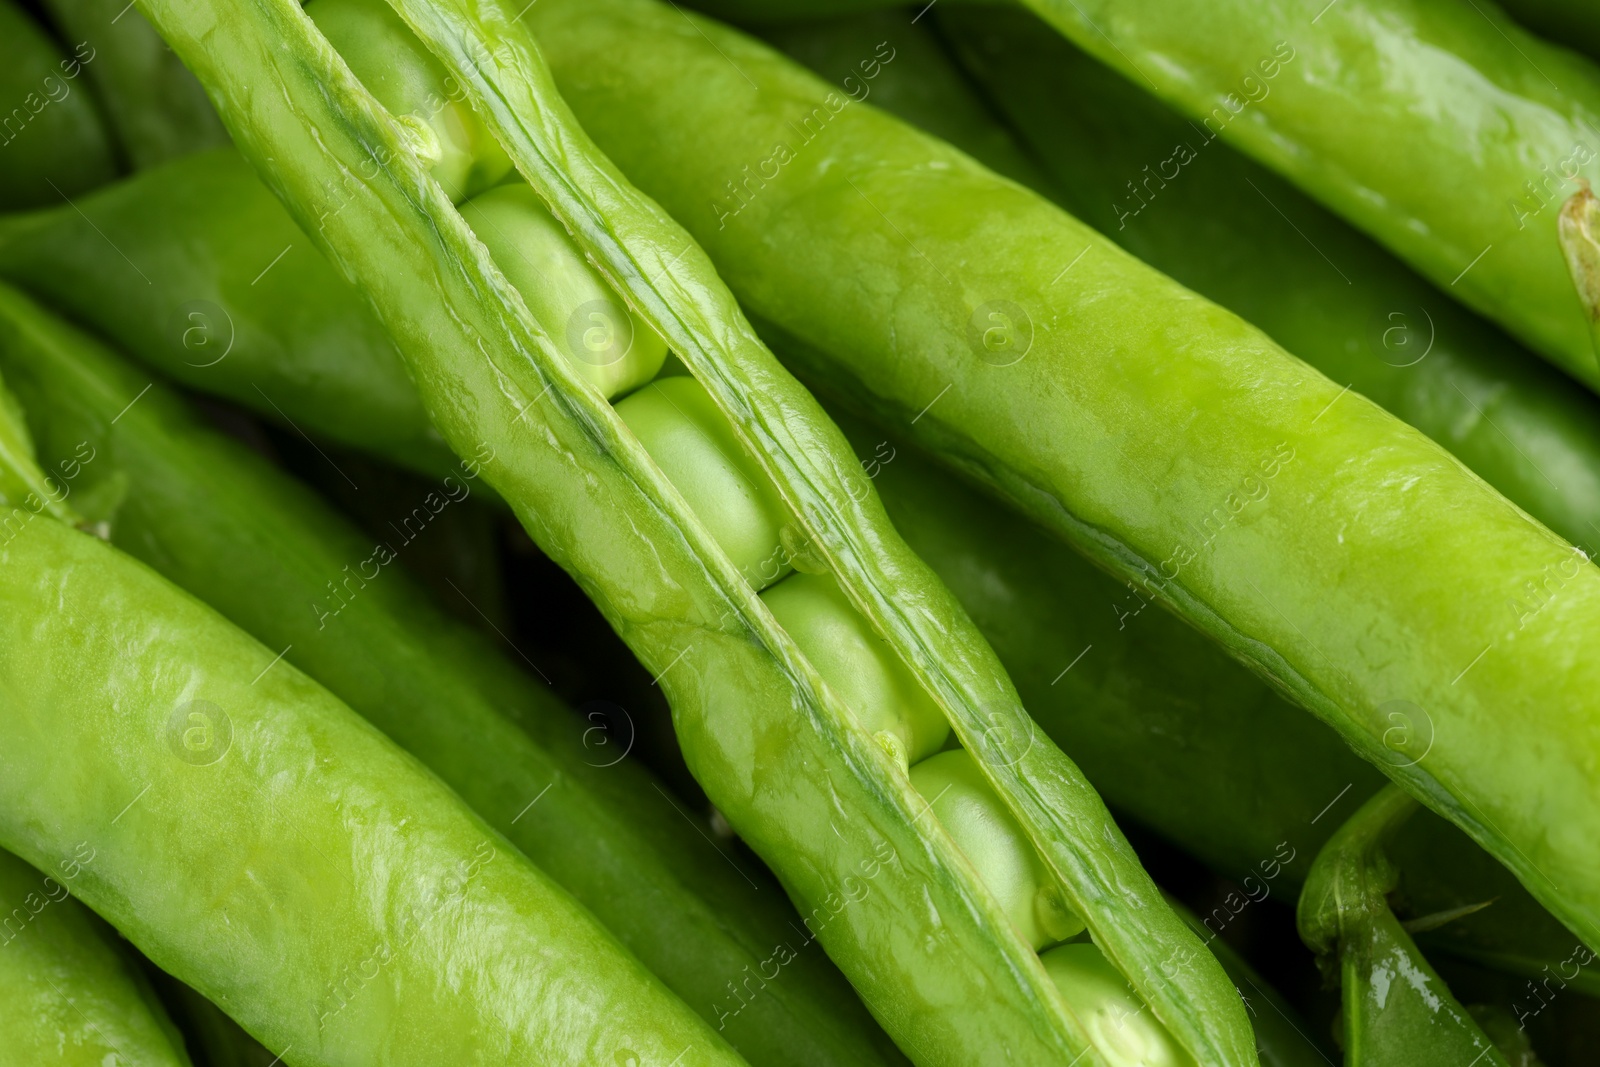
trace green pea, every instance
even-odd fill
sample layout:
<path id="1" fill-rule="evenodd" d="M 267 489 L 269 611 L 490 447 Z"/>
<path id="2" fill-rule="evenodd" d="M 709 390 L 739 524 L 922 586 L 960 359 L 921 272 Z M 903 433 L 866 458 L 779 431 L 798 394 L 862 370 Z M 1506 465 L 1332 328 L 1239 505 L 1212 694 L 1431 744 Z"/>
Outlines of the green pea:
<path id="1" fill-rule="evenodd" d="M 557 345 L 582 374 L 609 399 L 648 383 L 660 370 L 667 354 L 666 344 L 650 326 L 633 315 L 584 258 L 567 233 L 530 186 L 519 182 L 492 189 L 462 206 L 462 216 L 489 250 L 499 267 L 526 302 L 535 319 L 553 333 Z"/>
<path id="2" fill-rule="evenodd" d="M 446 73 L 385 0 L 313 0 L 304 9 L 358 78 L 405 129 L 409 146 L 431 169 L 434 178 L 457 203 L 495 184 L 511 171 L 511 160 L 468 105 L 455 79 Z"/>
<path id="3" fill-rule="evenodd" d="M 949 734 L 949 725 L 942 712 L 889 647 L 848 600 L 832 575 L 796 574 L 763 593 L 763 600 L 820 674 L 855 715 L 861 726 L 876 736 L 892 738 L 890 746 L 903 763 L 914 763 L 940 750 Z"/>
<path id="4" fill-rule="evenodd" d="M 965 749 L 956 749 L 933 756 L 911 768 L 910 779 L 1022 935 L 1036 950 L 1082 932 L 1084 923 L 1066 907 L 1028 839 Z"/>
<path id="5" fill-rule="evenodd" d="M 786 509 L 769 480 L 735 438 L 727 421 L 699 381 L 688 377 L 671 377 L 652 383 L 617 404 L 616 410 L 744 577 L 760 591 L 790 571 L 789 553 L 782 546 L 781 531 L 786 521 Z"/>
<path id="6" fill-rule="evenodd" d="M 1085 941 L 1050 949 L 1040 959 L 1066 1001 L 1084 1025 L 1107 1067 L 1192 1067 L 1195 1061 L 1181 1048 L 1096 945 Z"/>

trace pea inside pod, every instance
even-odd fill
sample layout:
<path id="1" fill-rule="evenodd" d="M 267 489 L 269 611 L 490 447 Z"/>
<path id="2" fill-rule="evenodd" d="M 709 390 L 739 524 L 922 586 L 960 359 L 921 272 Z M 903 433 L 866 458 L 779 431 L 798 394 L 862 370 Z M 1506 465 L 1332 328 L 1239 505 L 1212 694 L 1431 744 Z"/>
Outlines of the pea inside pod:
<path id="1" fill-rule="evenodd" d="M 461 214 L 526 303 L 537 321 L 557 329 L 566 328 L 554 339 L 570 361 L 608 400 L 649 382 L 662 369 L 668 346 L 650 326 L 633 315 L 588 263 L 532 188 L 523 183 L 510 183 L 481 194 L 462 206 Z"/>
<path id="2" fill-rule="evenodd" d="M 1042 954 L 1041 960 L 1062 995 L 1078 1013 L 1109 1067 L 1194 1067 L 1195 1061 L 1180 1047 L 1104 955 L 1092 943 L 1082 942 L 1060 946 Z"/>
<path id="3" fill-rule="evenodd" d="M 654 382 L 616 405 L 617 412 L 748 582 L 759 591 L 789 573 L 791 564 L 781 538 L 788 512 L 775 489 L 735 437 L 730 426 L 701 384 L 691 377 L 673 376 Z"/>
<path id="4" fill-rule="evenodd" d="M 457 85 L 384 0 L 313 0 L 304 10 L 371 93 L 392 114 L 404 130 L 412 150 L 430 167 L 433 176 L 457 203 L 498 183 L 512 171 L 509 157 L 471 109 Z"/>
<path id="5" fill-rule="evenodd" d="M 888 747 L 902 765 L 917 762 L 939 751 L 951 731 L 943 713 L 848 600 L 831 574 L 793 574 L 763 593 L 763 601 L 813 665 L 856 716 L 859 723 Z"/>

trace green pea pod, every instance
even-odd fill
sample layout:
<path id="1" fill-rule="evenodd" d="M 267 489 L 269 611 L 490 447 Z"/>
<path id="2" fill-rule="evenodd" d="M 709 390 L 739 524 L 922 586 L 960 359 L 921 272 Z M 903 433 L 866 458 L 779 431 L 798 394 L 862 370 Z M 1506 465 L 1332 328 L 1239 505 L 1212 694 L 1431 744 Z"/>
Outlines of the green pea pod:
<path id="1" fill-rule="evenodd" d="M 0 852 L 0 1036 L 0 1063 L 8 1067 L 36 1067 L 44 1063 L 75 1067 L 103 1067 L 108 1064 L 136 1064 L 140 1067 L 190 1067 L 182 1039 L 133 962 L 113 943 L 114 933 L 69 895 L 76 876 L 96 853 L 86 842 L 49 865 L 47 876 L 12 855 Z"/>
<path id="2" fill-rule="evenodd" d="M 0 168 L 0 210 L 12 211 L 55 203 L 111 180 L 118 173 L 112 143 L 92 96 L 78 79 L 98 56 L 87 42 L 75 44 L 68 56 L 15 0 L 0 2 L 0 147 L 6 164 Z"/>
<path id="3" fill-rule="evenodd" d="M 1600 615 L 1600 572 L 1419 433 L 1293 359 L 1259 332 L 1136 261 L 1065 213 L 866 106 L 840 108 L 807 143 L 786 123 L 828 103 L 829 87 L 733 33 L 702 21 L 695 35 L 647 34 L 643 8 L 593 3 L 581 19 L 556 2 L 529 11 L 567 101 L 616 162 L 691 227 L 750 310 L 795 344 L 791 363 L 1009 497 L 1029 514 L 1201 630 L 1340 731 L 1347 741 L 1508 865 L 1543 904 L 1587 942 L 1600 942 L 1600 797 L 1584 756 L 1599 740 L 1582 638 Z M 790 147 L 781 175 L 738 200 L 705 196 L 776 143 Z"/>
<path id="4" fill-rule="evenodd" d="M 160 966 L 223 1006 L 260 1040 L 295 1064 L 628 1063 L 734 1064 L 744 1062 L 573 901 L 412 759 L 298 670 L 138 563 L 62 523 L 40 521 L 0 547 L 0 678 L 9 702 L 0 732 L 0 841 L 26 859 L 48 865 L 86 842 L 92 853 L 73 890 Z"/>
<path id="5" fill-rule="evenodd" d="M 194 151 L 227 145 L 227 135 L 199 84 L 174 56 L 140 14 L 113 0 L 44 0 L 46 12 L 64 40 L 84 43 L 95 57 L 83 69 L 124 157 L 133 170 L 141 170 Z"/>
<path id="6" fill-rule="evenodd" d="M 1328 833 L 1383 780 L 1318 723 L 1294 710 L 1169 614 L 1143 611 L 1144 601 L 1013 517 L 999 513 L 870 428 L 836 416 L 867 463 L 897 528 L 955 592 L 997 651 L 1038 723 L 1070 753 L 1110 803 L 1242 883 L 1246 900 L 1297 886 Z M 1182 140 L 1160 108 L 1051 34 L 1022 12 L 948 13 L 939 21 L 994 101 L 1008 111 L 1090 219 L 1180 280 L 1208 286 L 1328 369 L 1350 369 L 1360 389 L 1424 426 L 1558 530 L 1579 531 L 1594 511 L 1582 478 L 1600 463 L 1591 399 L 1551 380 L 1560 376 L 1524 354 L 1522 375 L 1500 360 L 1491 331 L 1434 297 L 1433 363 L 1419 367 L 1403 345 L 1364 333 L 1394 302 L 1431 292 L 1371 245 L 1259 168 L 1220 145 L 1166 195 L 1185 195 L 1154 224 L 1117 229 L 1094 180 Z M 1575 965 L 1574 939 L 1499 864 L 1431 813 L 1411 819 L 1388 848 L 1403 870 L 1411 914 L 1455 917 L 1417 934 L 1422 944 L 1517 974 L 1600 990 L 1600 980 Z M 958 70 L 901 16 L 879 14 L 785 29 L 767 36 L 823 72 L 846 70 L 878 40 L 891 40 L 898 56 L 874 81 L 874 100 L 927 129 L 930 122 L 976 157 L 1009 157 L 993 148 L 994 127 L 981 132 Z M 1219 174 L 1272 189 L 1272 204 L 1295 212 L 1292 225 L 1275 214 L 1237 210 Z M 1473 411 L 1459 389 L 1493 399 L 1493 432 L 1465 434 L 1460 425 Z M 1314 252 L 1292 254 L 1306 240 L 1346 262 L 1351 284 L 1326 284 L 1335 274 Z M 1564 475 L 1571 499 L 1550 493 L 1523 454 Z M 1416 368 L 1408 371 L 1366 355 L 1370 346 Z M 1068 98 L 1096 100 L 1092 110 L 1062 114 Z M 1206 920 L 1220 931 L 1233 917 L 1226 907 Z M 1420 372 L 1429 376 L 1402 389 L 1395 377 Z M 1089 116 L 1109 116 L 1103 130 Z"/>
<path id="7" fill-rule="evenodd" d="M 819 953 L 799 954 L 780 891 L 735 868 L 647 775 L 618 761 L 633 739 L 576 719 L 460 626 L 449 622 L 392 566 L 447 509 L 464 503 L 489 456 L 483 452 L 425 494 L 382 542 L 366 540 L 303 490 L 248 451 L 196 422 L 164 388 L 124 365 L 90 338 L 47 315 L 20 294 L 0 287 L 0 365 L 13 375 L 46 457 L 70 457 L 87 443 L 94 455 L 73 483 L 81 499 L 94 500 L 110 539 L 272 646 L 423 761 L 540 868 L 580 900 L 637 956 L 756 1064 L 880 1063 L 896 1055 Z"/>
<path id="8" fill-rule="evenodd" d="M 1416 802 L 1392 784 L 1373 797 L 1332 837 L 1317 858 L 1297 907 L 1301 936 L 1317 954 L 1326 974 L 1341 984 L 1344 1061 L 1350 1067 L 1395 1064 L 1453 1067 L 1466 1063 L 1507 1067 L 1506 1058 L 1453 996 L 1390 910 L 1386 895 L 1395 888 L 1398 874 L 1383 849 L 1388 839 L 1417 808 Z"/>
<path id="9" fill-rule="evenodd" d="M 1223 4 L 1165 0 L 1124 3 L 1027 0 L 1027 5 L 1090 53 L 1160 94 L 1201 125 L 1206 141 L 1220 136 L 1284 175 L 1385 244 L 1429 278 L 1589 385 L 1600 385 L 1600 363 L 1592 331 L 1600 313 L 1600 270 L 1592 270 L 1593 241 L 1562 224 L 1563 207 L 1587 203 L 1586 183 L 1600 178 L 1600 75 L 1592 62 L 1541 41 L 1507 19 L 1497 6 L 1433 0 L 1343 0 L 1317 12 L 1294 0 L 1244 1 Z"/>
<path id="10" fill-rule="evenodd" d="M 1582 0 L 1502 0 L 1501 5 L 1511 16 L 1552 43 L 1572 48 L 1586 54 L 1592 59 L 1600 58 L 1600 20 L 1593 7 Z"/>
<path id="11" fill-rule="evenodd" d="M 952 839 L 925 812 L 891 753 L 855 725 L 622 422 L 573 368 L 484 254 L 400 132 L 292 5 L 151 1 L 142 8 L 218 101 L 237 143 L 344 270 L 362 286 L 400 346 L 438 425 L 459 449 L 484 439 L 507 446 L 486 474 L 547 553 L 578 576 L 669 694 L 690 762 L 732 824 L 773 864 L 816 921 L 833 915 L 819 934 L 895 1037 L 925 1062 L 971 1062 L 1002 1042 L 1020 1062 L 1086 1055 L 1086 1031 Z M 762 350 L 692 243 L 605 166 L 565 114 L 521 28 L 493 9 L 433 22 L 434 10 L 404 8 L 401 14 L 467 89 L 480 116 L 590 257 L 692 369 L 795 517 L 794 548 L 829 567 L 874 630 L 952 717 L 971 750 L 988 736 L 1029 739 L 1031 729 L 999 667 L 946 593 L 894 536 L 837 432 Z M 1254 1060 L 1242 1007 L 1223 976 L 1151 887 L 1098 800 L 1055 748 L 1040 736 L 1027 749 L 981 763 L 1069 903 L 1166 1025 L 1209 1063 Z M 928 915 L 937 914 L 943 940 L 927 938 Z M 479 45 L 489 19 L 495 48 Z M 222 18 L 229 33 L 201 32 Z M 511 448 L 528 433 L 539 446 Z"/>
<path id="12" fill-rule="evenodd" d="M 939 22 L 969 70 L 1050 171 L 1065 207 L 1140 258 L 1259 326 L 1290 351 L 1434 438 L 1496 488 L 1570 542 L 1587 545 L 1600 536 L 1600 405 L 1497 331 L 1461 309 L 1379 247 L 1276 176 L 1226 145 L 1206 143 L 1191 126 L 1129 82 L 1052 34 L 1024 11 L 954 11 Z"/>
<path id="13" fill-rule="evenodd" d="M 442 476 L 455 470 L 455 460 L 434 431 L 391 342 L 373 316 L 230 149 L 184 157 L 62 207 L 0 220 L 0 274 L 125 345 L 139 360 L 187 385 L 234 400 L 274 421 L 342 443 L 372 449 L 426 473 Z M 287 416 L 282 398 L 289 394 L 318 398 Z M 351 350 L 367 354 L 360 362 L 341 357 Z"/>

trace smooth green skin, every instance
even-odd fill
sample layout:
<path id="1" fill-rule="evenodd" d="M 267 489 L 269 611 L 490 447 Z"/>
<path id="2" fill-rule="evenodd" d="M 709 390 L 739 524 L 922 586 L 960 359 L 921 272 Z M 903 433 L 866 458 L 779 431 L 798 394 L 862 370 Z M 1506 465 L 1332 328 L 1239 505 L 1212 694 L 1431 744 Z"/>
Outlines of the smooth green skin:
<path id="1" fill-rule="evenodd" d="M 466 102 L 458 85 L 420 44 L 385 0 L 313 0 L 304 10 L 380 104 L 399 120 L 419 158 L 430 167 L 433 176 L 456 203 L 471 198 L 502 180 L 511 169 L 510 160 Z"/>
<path id="2" fill-rule="evenodd" d="M 13 855 L 0 852 L 0 1063 L 4 1067 L 39 1067 L 45 1063 L 65 1067 L 103 1067 L 112 1064 L 134 1067 L 190 1067 L 183 1041 L 135 965 L 113 942 L 115 934 L 68 894 L 82 859 L 93 863 L 94 849 L 86 847 L 67 856 L 46 876 Z"/>
<path id="3" fill-rule="evenodd" d="M 200 86 L 139 13 L 114 0 L 42 0 L 48 16 L 63 40 L 86 43 L 95 51 L 95 60 L 84 68 L 123 159 L 135 170 L 141 170 L 190 153 L 228 145 L 227 135 Z"/>
<path id="4" fill-rule="evenodd" d="M 1083 931 L 1083 922 L 1063 908 L 1059 895 L 1026 836 L 988 784 L 971 755 L 961 748 L 934 755 L 912 766 L 909 777 L 935 817 L 946 828 L 1023 937 L 1035 950 L 1054 944 Z M 1075 1009 L 1083 1012 L 1086 1005 L 1068 996 Z"/>
<path id="5" fill-rule="evenodd" d="M 1047 203 L 865 105 L 845 109 L 736 215 L 704 194 L 789 133 L 785 123 L 825 98 L 827 86 L 717 26 L 645 44 L 639 23 L 608 7 L 577 24 L 552 3 L 530 13 L 566 98 L 611 157 L 692 229 L 750 310 L 801 343 L 790 363 L 911 435 L 1185 618 L 1340 731 L 1347 741 L 1504 861 L 1551 911 L 1588 942 L 1600 944 L 1600 716 L 1592 706 L 1600 675 L 1580 637 L 1600 624 L 1600 573 L 1418 432 L 1291 358 L 1257 330 L 1153 271 Z M 978 357 L 967 339 L 975 309 L 996 298 L 1021 306 L 1034 328 L 1026 357 L 1003 368 Z"/>
<path id="6" fill-rule="evenodd" d="M 109 134 L 85 81 L 79 80 L 98 55 L 89 43 L 76 44 L 69 55 L 13 0 L 0 2 L 0 162 L 0 210 L 15 211 L 60 202 L 113 179 L 118 171 Z"/>
<path id="7" fill-rule="evenodd" d="M 555 339 L 585 378 L 609 400 L 646 384 L 660 372 L 668 351 L 665 344 L 648 325 L 632 315 L 579 252 L 567 234 L 531 188 L 520 182 L 499 186 L 462 205 L 461 214 L 526 303 L 537 322 L 566 323 L 565 335 Z"/>
<path id="8" fill-rule="evenodd" d="M 743 447 L 703 386 L 689 376 L 670 376 L 646 386 L 616 405 L 616 412 L 714 538 L 717 544 L 749 584 L 759 591 L 777 581 L 792 568 L 782 540 L 786 508 L 769 481 Z"/>
<path id="9" fill-rule="evenodd" d="M 389 456 L 423 472 L 443 477 L 457 464 L 433 428 L 391 340 L 354 291 L 320 255 L 235 152 L 228 150 L 187 156 L 59 208 L 0 220 L 0 275 L 120 343 L 139 360 L 187 385 L 228 398 L 270 419 L 322 437 Z M 292 396 L 301 398 L 292 416 L 285 415 Z M 352 350 L 366 354 L 360 361 L 344 357 Z"/>
<path id="10" fill-rule="evenodd" d="M 95 515 L 115 544 L 215 608 L 314 678 L 425 763 L 537 866 L 592 911 L 621 942 L 755 1064 L 843 1064 L 900 1062 L 839 977 L 815 949 L 784 965 L 784 975 L 741 1011 L 726 986 L 762 969 L 795 932 L 778 888 L 737 871 L 649 775 L 621 757 L 632 742 L 581 720 L 486 647 L 480 636 L 445 618 L 392 564 L 437 512 L 467 499 L 479 464 L 466 464 L 423 499 L 392 538 L 375 546 L 309 493 L 255 455 L 197 421 L 158 383 L 116 418 L 149 381 L 90 338 L 45 313 L 19 294 L 0 287 L 0 364 L 15 378 L 46 458 L 71 455 L 86 440 L 96 453 L 75 484 L 84 498 L 103 502 Z"/>
<path id="11" fill-rule="evenodd" d="M 1417 809 L 1415 801 L 1393 785 L 1375 795 L 1335 833 L 1319 854 L 1298 903 L 1297 918 L 1302 938 L 1317 954 L 1326 974 L 1339 976 L 1343 1002 L 1342 1022 L 1345 1063 L 1351 1067 L 1383 1067 L 1400 1063 L 1429 1067 L 1457 1067 L 1465 1063 L 1506 1066 L 1507 1061 L 1428 963 L 1390 909 L 1386 896 L 1397 886 L 1398 874 L 1385 852 L 1386 843 Z"/>
<path id="12" fill-rule="evenodd" d="M 1022 11 L 951 12 L 939 22 L 971 73 L 1048 168 L 1061 204 L 1133 254 L 1259 326 L 1292 353 L 1426 433 L 1517 504 L 1574 544 L 1600 543 L 1600 404 L 1491 326 L 1469 314 L 1378 246 L 1286 182 L 1224 144 L 1206 143 L 1196 129 L 1135 86 L 1044 28 Z"/>
<path id="13" fill-rule="evenodd" d="M 1120 974 L 1092 943 L 1077 943 L 1052 949 L 1044 954 L 1043 961 L 1053 980 L 1069 999 L 1085 1005 L 1091 1026 L 1100 1037 L 1101 1045 L 1116 1051 L 1106 1057 L 1110 1067 L 1193 1067 L 1194 1062 L 1151 1015 Z"/>
<path id="14" fill-rule="evenodd" d="M 792 574 L 761 597 L 773 615 L 864 728 L 875 737 L 892 736 L 891 746 L 907 765 L 915 764 L 941 750 L 950 734 L 948 721 L 906 668 L 854 608 L 830 574 Z"/>
<path id="15" fill-rule="evenodd" d="M 1591 59 L 1600 58 L 1600 21 L 1593 6 L 1585 0 L 1499 0 L 1501 7 L 1516 20 L 1554 44 L 1566 46 L 1587 54 Z"/>
<path id="16" fill-rule="evenodd" d="M 1577 187 L 1575 177 L 1600 181 L 1600 70 L 1592 62 L 1528 34 L 1492 5 L 1436 0 L 1344 0 L 1320 16 L 1298 0 L 1089 0 L 1026 0 L 1027 5 L 1090 53 L 1151 88 L 1199 123 L 1285 176 L 1377 239 L 1440 286 L 1591 386 L 1600 385 L 1600 365 L 1588 323 L 1600 306 L 1586 307 L 1576 293 L 1557 239 L 1557 212 Z M 1280 41 L 1295 53 L 1269 81 L 1260 77 Z M 1547 183 L 1532 195 L 1526 183 Z"/>
<path id="17" fill-rule="evenodd" d="M 1002 1040 L 1019 1063 L 1083 1055 L 1084 1036 L 1032 954 L 965 868 L 947 834 L 913 827 L 912 789 L 826 690 L 620 420 L 588 390 L 488 261 L 440 190 L 400 141 L 399 131 L 290 3 L 218 9 L 214 0 L 146 0 L 142 8 L 215 97 L 235 139 L 349 276 L 361 278 L 445 433 L 463 451 L 484 440 L 509 446 L 490 478 L 540 545 L 583 583 L 666 689 L 694 768 L 732 824 L 781 870 L 791 894 L 828 920 L 822 936 L 899 1040 L 927 1062 L 969 1062 Z M 523 30 L 500 14 L 415 7 L 404 14 L 454 74 L 468 79 L 475 106 L 584 249 L 693 370 L 823 548 L 858 606 L 915 668 L 969 742 L 994 724 L 1019 737 L 1027 722 L 1002 671 L 944 590 L 894 536 L 864 480 L 841 477 L 853 465 L 840 434 L 760 346 L 693 243 L 633 191 L 575 128 Z M 1051 744 L 1039 738 L 1014 764 L 984 765 L 1104 946 L 1174 1030 L 1219 1062 L 1254 1061 L 1241 1005 L 1209 960 L 1155 979 L 1153 962 L 1196 941 L 1160 899 L 1084 780 Z M 931 906 L 946 937 L 934 944 L 924 935 Z M 910 956 L 926 966 L 911 974 L 898 961 Z M 997 700 L 986 722 L 973 705 Z"/>
<path id="18" fill-rule="evenodd" d="M 47 866 L 89 841 L 96 858 L 75 881 L 74 891 L 162 968 L 214 1000 L 290 1064 L 594 1063 L 741 1063 L 708 1025 L 675 998 L 581 908 L 417 763 L 325 690 L 197 601 L 110 546 L 59 523 L 37 521 L 0 549 L 0 674 L 10 708 L 0 728 L 0 841 L 30 862 Z M 183 704 L 207 700 L 210 710 L 192 710 L 184 729 Z"/>

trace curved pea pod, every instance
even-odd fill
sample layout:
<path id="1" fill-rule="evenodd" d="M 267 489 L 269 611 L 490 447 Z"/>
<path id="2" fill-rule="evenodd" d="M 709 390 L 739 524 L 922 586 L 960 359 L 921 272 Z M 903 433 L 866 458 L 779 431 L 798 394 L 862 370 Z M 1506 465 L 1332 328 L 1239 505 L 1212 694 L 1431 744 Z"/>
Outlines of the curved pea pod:
<path id="1" fill-rule="evenodd" d="M 388 335 L 349 285 L 325 261 L 232 149 L 189 155 L 62 207 L 0 220 L 0 275 L 126 346 L 139 360 L 191 387 L 226 397 L 272 420 L 355 447 L 372 449 L 432 475 L 449 474 L 457 462 L 434 431 Z M 291 393 L 303 398 L 291 420 L 281 399 Z M 342 357 L 351 350 L 366 354 L 362 361 Z M 127 255 L 107 254 L 107 242 Z"/>
<path id="2" fill-rule="evenodd" d="M 8 713 L 0 724 L 0 839 L 21 856 L 43 865 L 87 842 L 92 854 L 73 890 L 161 967 L 219 1003 L 266 1045 L 298 1064 L 359 1064 L 672 1062 L 727 1065 L 742 1062 L 701 1019 L 675 998 L 581 908 L 419 765 L 321 687 L 193 599 L 108 545 L 57 522 L 40 521 L 0 548 L 0 680 L 8 694 Z"/>
<path id="3" fill-rule="evenodd" d="M 1393 250 L 1427 277 L 1592 387 L 1600 383 L 1600 365 L 1591 329 L 1600 311 L 1600 274 L 1580 277 L 1576 288 L 1562 251 L 1575 240 L 1560 224 L 1563 204 L 1600 176 L 1600 67 L 1532 36 L 1495 8 L 1431 0 L 1343 2 L 1308 19 L 1303 5 L 1285 0 L 1217 4 L 1170 0 L 1075 5 L 1067 0 L 1030 0 L 1027 5 L 1090 53 L 1161 95 L 1203 128 L 1205 140 L 1221 137 L 1281 173 Z M 1374 149 L 1402 143 L 1404 153 Z"/>
<path id="4" fill-rule="evenodd" d="M 1293 354 L 1429 435 L 1518 505 L 1575 545 L 1593 543 L 1600 534 L 1600 404 L 1497 330 L 1461 308 L 1378 246 L 1288 183 L 1225 144 L 1205 141 L 1188 122 L 1021 11 L 990 10 L 980 15 L 954 10 L 939 21 L 967 68 L 1047 167 L 1065 207 L 1140 258 L 1260 327 Z"/>
<path id="5" fill-rule="evenodd" d="M 1341 985 L 1344 1062 L 1353 1065 L 1401 1063 L 1445 1067 L 1466 1063 L 1508 1064 L 1505 1058 L 1433 970 L 1390 909 L 1386 895 L 1395 888 L 1398 874 L 1384 851 L 1385 842 L 1417 808 L 1416 802 L 1392 784 L 1377 794 L 1341 827 L 1319 854 L 1300 898 L 1297 916 L 1302 938 L 1317 954 L 1326 975 Z"/>
<path id="6" fill-rule="evenodd" d="M 630 737 L 606 738 L 490 651 L 476 635 L 442 617 L 395 566 L 425 530 L 467 499 L 490 456 L 484 452 L 418 499 L 383 542 L 365 539 L 303 489 L 245 449 L 198 423 L 166 389 L 14 291 L 0 287 L 0 366 L 15 377 L 47 460 L 90 452 L 69 483 L 110 539 L 213 607 L 314 677 L 426 764 L 547 875 L 582 902 L 621 942 L 756 1064 L 855 1064 L 899 1062 L 893 1050 L 816 948 L 801 955 L 779 888 L 731 865 L 654 781 L 620 754 Z M 782 981 L 768 981 L 781 958 Z"/>
<path id="7" fill-rule="evenodd" d="M 566 100 L 620 166 L 691 228 L 751 312 L 788 341 L 791 365 L 994 489 L 1157 603 L 1177 613 L 1340 732 L 1352 746 L 1503 861 L 1547 908 L 1587 942 L 1600 944 L 1600 793 L 1588 768 L 1600 735 L 1584 635 L 1600 623 L 1600 571 L 1413 429 L 1296 360 L 1248 324 L 1143 265 L 1050 204 L 867 106 L 829 106 L 830 87 L 733 33 L 703 22 L 695 35 L 647 31 L 647 8 L 590 4 L 581 18 L 557 2 L 529 11 Z M 704 196 L 778 140 L 791 150 L 781 175 L 744 200 Z M 786 123 L 812 107 L 830 116 L 808 143 Z"/>
<path id="8" fill-rule="evenodd" d="M 83 64 L 83 72 L 101 108 L 121 155 L 132 169 L 141 170 L 188 153 L 228 145 L 227 135 L 201 88 L 139 13 L 111 0 L 46 0 L 43 6 L 62 39 L 93 53 L 94 61 Z"/>
<path id="9" fill-rule="evenodd" d="M 1600 58 L 1600 20 L 1593 7 L 1580 0 L 1502 0 L 1501 7 L 1517 21 L 1544 37 L 1551 43 L 1572 48 L 1584 53 L 1592 59 Z"/>
<path id="10" fill-rule="evenodd" d="M 5 154 L 5 166 L 0 169 L 0 210 L 14 211 L 57 202 L 112 180 L 117 171 L 114 149 L 100 112 L 80 76 L 97 55 L 90 44 L 76 44 L 68 55 L 16 0 L 0 3 L 0 97 L 7 111 L 0 113 L 0 148 Z"/>
<path id="11" fill-rule="evenodd" d="M 85 842 L 48 865 L 48 876 L 8 853 L 0 852 L 0 1035 L 0 1063 L 10 1067 L 37 1067 L 42 1064 L 89 1067 L 126 1063 L 146 1067 L 190 1067 L 183 1041 L 132 960 L 114 944 L 115 934 L 69 895 L 76 876 L 94 859 L 95 850 Z"/>
<path id="12" fill-rule="evenodd" d="M 220 6 L 152 0 L 142 8 L 218 101 L 238 145 L 378 309 L 445 435 L 461 450 L 483 439 L 506 444 L 505 457 L 484 472 L 548 555 L 577 576 L 667 691 L 690 764 L 731 822 L 778 871 L 821 939 L 901 1045 L 924 1062 L 969 1062 L 1002 1045 L 1020 1062 L 1055 1062 L 1088 1054 L 1084 1028 L 947 834 L 916 826 L 916 797 L 901 768 L 853 722 L 616 413 L 584 381 L 483 251 L 400 132 L 292 4 Z M 1161 900 L 1080 774 L 1042 737 L 1033 736 L 999 667 L 946 593 L 895 538 L 836 430 L 762 349 L 693 243 L 601 160 L 565 112 L 523 30 L 499 9 L 449 12 L 407 7 L 401 14 L 467 89 L 478 113 L 603 275 L 689 366 L 733 428 L 747 463 L 773 481 L 800 533 L 793 548 L 826 564 L 854 603 L 947 712 L 965 742 L 1016 757 L 982 764 L 1094 937 L 1174 1033 L 1215 1063 L 1251 1063 L 1253 1047 L 1236 993 L 1207 958 L 1164 974 L 1159 964 L 1196 942 Z M 1018 754 L 997 747 L 989 731 L 1034 742 Z M 229 34 L 195 33 L 226 18 Z M 941 937 L 927 937 L 934 914 Z"/>

